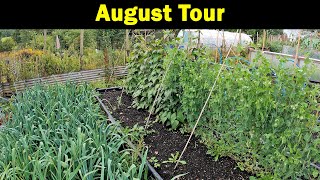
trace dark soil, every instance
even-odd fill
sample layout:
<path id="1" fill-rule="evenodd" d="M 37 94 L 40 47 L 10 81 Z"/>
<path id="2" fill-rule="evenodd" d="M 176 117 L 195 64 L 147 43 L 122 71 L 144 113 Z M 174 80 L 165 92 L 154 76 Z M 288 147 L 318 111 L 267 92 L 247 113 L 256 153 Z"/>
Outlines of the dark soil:
<path id="1" fill-rule="evenodd" d="M 185 165 L 179 165 L 175 171 L 174 169 L 175 163 L 169 163 L 161 164 L 160 168 L 156 168 L 159 174 L 166 180 L 180 174 L 189 173 L 180 179 L 200 180 L 201 179 L 209 180 L 207 179 L 249 179 L 250 174 L 242 171 L 236 167 L 236 162 L 230 158 L 221 158 L 217 161 L 214 161 L 213 157 L 206 154 L 207 148 L 194 137 L 193 137 L 189 145 L 182 158 L 184 160 L 188 163 Z M 155 123 L 149 128 L 154 130 L 155 132 L 146 136 L 144 140 L 147 147 L 149 147 L 148 158 L 156 157 L 160 163 L 169 159 L 171 153 L 181 152 L 183 149 L 187 141 L 189 136 L 176 131 L 171 131 L 160 123 Z M 106 99 L 109 103 L 104 102 L 109 108 L 115 118 L 121 121 L 122 125 L 131 127 L 135 125 L 135 124 L 144 125 L 145 120 L 149 115 L 147 111 L 134 109 L 136 108 L 131 108 L 132 98 L 120 90 L 112 90 L 104 93 L 102 98 Z M 119 101 L 121 94 L 122 94 L 121 102 L 119 105 Z M 156 117 L 152 117 L 150 121 L 153 121 Z"/>

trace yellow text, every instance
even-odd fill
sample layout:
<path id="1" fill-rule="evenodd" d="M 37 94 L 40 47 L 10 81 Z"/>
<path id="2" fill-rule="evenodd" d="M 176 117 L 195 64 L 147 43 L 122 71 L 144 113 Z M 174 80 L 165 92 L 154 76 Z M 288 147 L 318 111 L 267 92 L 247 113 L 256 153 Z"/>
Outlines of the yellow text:
<path id="1" fill-rule="evenodd" d="M 192 9 L 191 4 L 179 4 L 177 9 L 181 9 L 182 15 L 182 21 L 188 21 L 188 19 L 192 19 L 191 20 L 196 22 L 202 20 L 209 22 L 210 21 L 222 21 L 222 16 L 224 12 L 225 14 L 225 8 L 203 8 L 205 9 L 193 8 Z"/>
<path id="2" fill-rule="evenodd" d="M 150 8 L 140 8 L 137 6 L 132 7 L 134 8 L 128 8 L 124 10 L 123 8 L 111 8 L 111 11 L 108 10 L 106 4 L 101 4 L 98 11 L 95 21 L 100 21 L 101 19 L 107 21 L 123 21 L 125 25 L 136 25 L 139 21 L 141 22 L 156 21 L 160 21 L 164 19 L 166 21 L 171 22 L 172 20 L 170 14 L 173 10 L 168 6 L 170 5 L 165 5 L 165 7 L 161 9 L 159 8 L 155 8 L 151 10 Z"/>

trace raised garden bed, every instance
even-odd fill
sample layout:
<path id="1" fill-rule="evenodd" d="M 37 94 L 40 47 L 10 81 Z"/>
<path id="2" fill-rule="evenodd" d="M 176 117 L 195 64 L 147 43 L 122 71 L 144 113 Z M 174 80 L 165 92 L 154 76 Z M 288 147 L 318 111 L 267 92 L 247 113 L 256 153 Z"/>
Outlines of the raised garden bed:
<path id="1" fill-rule="evenodd" d="M 170 159 L 171 155 L 177 152 L 181 152 L 188 138 L 188 134 L 183 134 L 177 131 L 170 131 L 163 125 L 157 122 L 152 124 L 149 129 L 152 133 L 147 134 L 144 138 L 145 147 L 146 145 L 149 149 L 148 154 L 148 159 L 157 159 L 159 167 L 153 163 L 153 166 L 156 166 L 156 169 L 163 179 L 169 179 L 180 174 L 188 173 L 180 178 L 183 179 L 194 179 L 192 180 L 201 179 L 249 179 L 250 174 L 242 171 L 236 167 L 236 162 L 230 158 L 227 157 L 221 158 L 216 162 L 213 157 L 207 154 L 206 155 L 207 149 L 205 145 L 201 144 L 197 138 L 193 137 L 182 159 L 186 162 L 185 166 L 181 164 L 174 170 L 175 163 L 161 163 Z M 132 98 L 129 96 L 119 88 L 109 88 L 107 89 L 97 89 L 101 94 L 101 98 L 106 100 L 103 101 L 112 113 L 112 116 L 118 120 L 120 120 L 123 126 L 132 127 L 137 124 L 143 126 L 148 115 L 148 111 L 138 110 L 131 107 Z M 152 115 L 151 122 L 155 119 Z"/>
<path id="2" fill-rule="evenodd" d="M 8 99 L 1 97 L 0 98 L 0 127 L 2 126 L 4 122 L 7 117 L 7 116 L 4 109 L 6 103 L 8 103 Z"/>

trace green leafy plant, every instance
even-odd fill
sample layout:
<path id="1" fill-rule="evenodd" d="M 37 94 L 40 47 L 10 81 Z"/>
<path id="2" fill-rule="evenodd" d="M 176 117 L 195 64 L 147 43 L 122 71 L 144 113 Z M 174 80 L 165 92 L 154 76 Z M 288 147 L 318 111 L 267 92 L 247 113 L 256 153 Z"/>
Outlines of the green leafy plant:
<path id="1" fill-rule="evenodd" d="M 15 97 L 12 109 L 12 117 L 0 130 L 0 179 L 104 179 L 108 177 L 108 179 L 146 179 L 146 161 L 147 151 L 141 150 L 143 157 L 142 159 L 134 158 L 132 151 L 126 144 L 126 139 L 131 137 L 133 134 L 126 134 L 118 129 L 119 124 L 107 124 L 106 119 L 101 113 L 99 105 L 95 103 L 94 92 L 87 84 L 79 85 L 68 83 L 64 85 L 44 86 L 36 86 Z"/>
<path id="2" fill-rule="evenodd" d="M 179 84 L 180 80 L 179 74 L 183 60 L 190 56 L 191 59 L 200 54 L 196 51 L 189 52 L 187 49 L 178 49 L 179 43 L 179 38 L 170 41 L 162 39 L 156 39 L 146 42 L 140 39 L 134 44 L 128 67 L 127 92 L 132 95 L 134 99 L 133 106 L 139 109 L 148 109 L 149 111 L 154 101 L 156 102 L 153 113 L 157 114 L 157 119 L 164 124 L 173 128 L 174 129 L 178 128 L 184 121 L 184 117 L 179 108 L 181 106 L 180 99 L 181 85 Z M 169 70 L 164 80 L 164 82 L 161 87 L 161 83 L 164 77 L 164 71 Z M 156 100 L 155 97 L 160 87 L 159 95 Z M 201 53 L 204 54 L 205 50 Z"/>
<path id="3" fill-rule="evenodd" d="M 237 160 L 239 168 L 253 173 L 258 177 L 273 179 L 292 179 L 303 178 L 310 179 L 319 177 L 318 170 L 309 164 L 313 162 L 320 162 L 320 156 L 319 152 L 320 142 L 318 134 L 320 130 L 316 112 L 320 110 L 317 105 L 318 101 L 319 86 L 309 83 L 309 78 L 313 71 L 313 67 L 308 58 L 302 68 L 290 68 L 285 65 L 287 59 L 281 59 L 279 66 L 273 67 L 268 60 L 259 55 L 249 64 L 235 63 L 225 67 L 221 73 L 211 97 L 196 130 L 196 134 L 208 148 L 208 153 L 212 155 L 217 159 L 224 156 L 229 156 Z M 142 42 L 134 48 L 129 67 L 128 90 L 133 95 L 135 107 L 147 109 L 151 107 L 164 72 L 168 67 L 168 63 L 173 61 L 161 90 L 155 112 L 161 122 L 175 129 L 181 127 L 185 133 L 193 127 L 214 82 L 221 65 L 216 63 L 212 58 L 204 53 L 202 49 L 195 49 L 191 52 L 177 48 L 175 40 L 169 42 L 154 40 L 152 45 Z M 171 48 L 163 48 L 172 45 Z"/>
<path id="4" fill-rule="evenodd" d="M 161 162 L 164 163 L 177 163 L 177 162 L 183 165 L 187 164 L 187 162 L 183 160 L 178 160 L 179 158 L 180 153 L 178 152 L 177 151 L 174 155 L 172 152 L 170 156 L 172 156 L 168 158 L 168 160 Z"/>
<path id="5" fill-rule="evenodd" d="M 1 38 L 0 41 L 0 52 L 5 51 L 11 51 L 14 47 L 16 43 L 12 37 L 3 37 L 5 38 Z"/>
<path id="6" fill-rule="evenodd" d="M 267 44 L 269 47 L 271 52 L 276 52 L 281 53 L 283 48 L 283 43 L 280 41 L 272 41 Z"/>
<path id="7" fill-rule="evenodd" d="M 157 158 L 153 156 L 153 158 L 152 156 L 149 160 L 150 163 L 153 163 L 153 166 L 156 168 L 160 168 L 161 164 L 160 164 L 158 159 Z"/>
<path id="8" fill-rule="evenodd" d="M 128 139 L 134 143 L 139 141 L 143 141 L 144 136 L 147 134 L 147 133 L 142 126 L 140 126 L 137 124 L 136 124 L 132 127 L 125 127 L 123 130 L 124 133 L 129 135 L 130 139 Z"/>
<path id="9" fill-rule="evenodd" d="M 301 47 L 306 49 L 309 48 L 313 49 L 320 50 L 320 39 L 316 38 L 306 37 L 308 38 L 303 38 L 301 43 Z"/>
<path id="10" fill-rule="evenodd" d="M 284 42 L 277 40 L 273 41 L 266 41 L 264 45 L 265 50 L 268 50 L 272 52 L 276 52 L 281 53 L 283 48 Z M 259 39 L 261 40 L 256 44 L 252 45 L 254 47 L 258 49 L 262 49 L 263 43 L 263 39 Z"/>

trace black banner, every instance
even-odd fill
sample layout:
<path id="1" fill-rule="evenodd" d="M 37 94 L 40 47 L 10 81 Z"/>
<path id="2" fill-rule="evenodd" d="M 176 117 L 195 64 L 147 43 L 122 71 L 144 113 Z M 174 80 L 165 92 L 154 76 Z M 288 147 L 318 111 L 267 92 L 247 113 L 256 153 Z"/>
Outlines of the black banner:
<path id="1" fill-rule="evenodd" d="M 213 29 L 244 28 L 307 28 L 316 29 L 319 27 L 317 11 L 318 7 L 316 3 L 311 1 L 294 2 L 278 1 L 250 1 L 228 0 L 213 1 L 205 0 L 194 1 L 188 0 L 143 0 L 139 1 L 115 0 L 66 1 L 57 0 L 55 1 L 9 1 L 2 3 L 2 9 L 0 12 L 0 28 L 109 28 L 149 28 L 153 29 L 158 28 L 189 28 L 193 29 L 200 28 Z"/>

